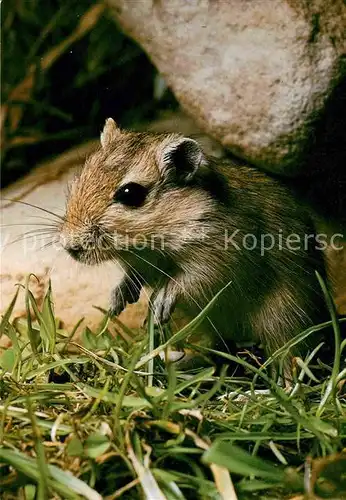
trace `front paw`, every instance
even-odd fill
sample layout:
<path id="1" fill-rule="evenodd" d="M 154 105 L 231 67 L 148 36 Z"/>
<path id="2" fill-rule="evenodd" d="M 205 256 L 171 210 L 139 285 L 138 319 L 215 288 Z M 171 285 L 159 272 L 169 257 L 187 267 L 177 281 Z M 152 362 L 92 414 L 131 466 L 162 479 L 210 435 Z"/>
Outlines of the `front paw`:
<path id="1" fill-rule="evenodd" d="M 168 287 L 164 287 L 158 291 L 154 299 L 152 308 L 154 317 L 154 325 L 160 325 L 168 322 L 174 309 L 176 303 L 176 299 L 175 294 L 170 291 Z"/>
<path id="2" fill-rule="evenodd" d="M 112 316 L 117 316 L 125 309 L 126 305 L 126 301 L 120 286 L 115 288 L 111 291 L 111 293 L 109 311 L 109 315 Z"/>
<path id="3" fill-rule="evenodd" d="M 140 287 L 135 285 L 131 282 L 125 280 L 112 290 L 111 294 L 109 312 L 109 316 L 118 316 L 126 307 L 127 303 L 133 303 L 139 301 L 140 291 Z"/>

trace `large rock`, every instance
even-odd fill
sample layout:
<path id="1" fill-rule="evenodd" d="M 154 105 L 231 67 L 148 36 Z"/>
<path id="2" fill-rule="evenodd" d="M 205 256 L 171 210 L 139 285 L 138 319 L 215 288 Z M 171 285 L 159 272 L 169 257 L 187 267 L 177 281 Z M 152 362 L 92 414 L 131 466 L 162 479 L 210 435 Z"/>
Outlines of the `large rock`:
<path id="1" fill-rule="evenodd" d="M 346 8 L 343 0 L 230 0 L 226 1 L 206 0 L 165 0 L 158 2 L 154 0 L 107 0 L 120 26 L 144 48 L 183 106 L 205 130 L 233 152 L 265 168 L 282 174 L 293 175 L 299 170 L 314 129 L 315 120 L 323 110 L 336 85 L 342 77 L 342 63 L 345 51 Z"/>

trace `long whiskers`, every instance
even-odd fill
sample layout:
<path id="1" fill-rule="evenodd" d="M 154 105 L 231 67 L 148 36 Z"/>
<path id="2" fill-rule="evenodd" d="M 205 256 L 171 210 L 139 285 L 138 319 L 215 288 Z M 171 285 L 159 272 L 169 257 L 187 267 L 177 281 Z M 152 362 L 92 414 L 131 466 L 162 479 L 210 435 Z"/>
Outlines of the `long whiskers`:
<path id="1" fill-rule="evenodd" d="M 168 273 L 162 269 L 138 254 L 128 249 L 129 253 L 130 253 L 155 269 L 175 283 L 178 287 L 182 289 L 184 293 L 197 307 L 202 312 L 203 308 L 197 301 L 183 286 L 183 285 L 176 280 Z M 118 264 L 121 258 L 124 263 L 134 271 L 134 275 L 139 274 L 140 277 L 143 278 L 134 267 L 127 261 L 122 257 L 115 253 L 117 252 L 112 252 L 112 256 L 114 260 L 116 260 Z M 228 347 L 226 343 L 218 330 L 209 317 L 206 317 L 209 323 L 228 351 Z M 163 332 L 162 325 L 160 325 L 158 319 L 156 317 L 152 301 L 148 294 L 145 292 L 148 299 L 148 303 L 151 310 L 152 311 L 157 322 L 160 327 L 162 334 Z M 111 244 L 111 240 L 107 237 L 109 236 L 105 230 L 106 241 L 107 239 Z M 125 274 L 133 281 L 128 275 L 121 265 L 120 266 Z"/>
<path id="2" fill-rule="evenodd" d="M 54 224 L 58 227 L 58 224 L 61 224 L 61 222 L 66 222 L 66 217 L 63 215 L 58 214 L 52 211 L 34 204 L 33 204 L 19 200 L 14 200 L 3 198 L 2 197 L 3 200 L 24 205 L 41 211 L 45 213 L 54 217 L 56 219 L 50 220 L 52 219 L 48 219 L 41 217 L 45 220 L 51 221 Z M 87 225 L 84 220 L 83 220 L 75 214 L 74 213 L 73 217 L 80 225 L 85 227 Z M 73 225 L 77 225 L 75 221 L 70 219 L 69 224 Z M 34 218 L 38 218 L 39 216 L 30 215 L 30 217 Z"/>
<path id="3" fill-rule="evenodd" d="M 44 249 L 59 243 L 59 242 L 58 238 L 57 240 L 53 240 L 45 244 L 40 247 L 39 246 L 39 250 L 44 250 Z"/>
<path id="4" fill-rule="evenodd" d="M 141 289 L 143 289 L 143 292 L 146 297 L 148 301 L 148 305 L 149 309 L 153 314 L 161 334 L 163 337 L 163 330 L 162 326 L 158 320 L 153 304 L 151 297 L 148 293 L 143 287 L 146 283 L 146 281 L 141 273 L 132 266 L 130 262 L 129 262 L 122 256 L 117 255 L 115 252 L 111 252 L 113 260 L 115 260 L 123 272 L 136 290 L 140 293 Z M 121 262 L 128 267 L 134 271 L 131 275 L 127 273 L 125 268 L 121 264 Z M 122 298 L 124 302 L 124 298 L 121 290 Z M 134 279 L 136 279 L 136 284 L 134 280 Z"/>
<path id="5" fill-rule="evenodd" d="M 163 327 L 159 320 L 155 311 L 154 305 L 152 299 L 152 295 L 149 295 L 149 294 L 143 286 L 143 284 L 147 284 L 146 283 L 143 277 L 129 262 L 124 259 L 125 263 L 134 271 L 134 278 L 136 278 L 138 283 L 140 283 L 138 289 L 134 283 L 133 278 L 127 274 L 128 277 L 136 289 L 140 292 L 142 288 L 143 292 L 146 297 L 148 301 L 148 307 L 149 309 L 152 313 L 154 317 L 156 324 L 159 329 L 162 339 L 164 336 L 164 332 Z M 142 280 L 142 282 L 138 279 L 137 274 Z"/>
<path id="6" fill-rule="evenodd" d="M 151 266 L 166 276 L 171 280 L 179 287 L 183 290 L 183 291 L 189 298 L 199 309 L 202 312 L 203 308 L 189 292 L 176 280 L 170 275 L 162 269 L 156 266 L 152 263 L 146 259 L 145 259 L 138 254 L 130 250 L 128 251 L 134 255 L 134 256 L 138 257 L 143 261 Z M 209 317 L 205 318 L 207 319 L 213 329 L 224 345 L 228 352 L 228 348 L 227 344 L 218 330 Z"/>
<path id="7" fill-rule="evenodd" d="M 5 224 L 1 224 L 0 228 L 1 227 L 7 227 L 26 226 L 31 226 L 48 227 L 58 230 L 58 226 L 54 224 L 42 223 L 33 223 L 29 222 L 27 223 L 17 223 Z"/>
<path id="8" fill-rule="evenodd" d="M 52 231 L 47 229 L 38 229 L 29 231 L 23 233 L 18 237 L 13 240 L 12 240 L 5 244 L 5 248 L 19 242 L 23 241 L 27 241 L 32 239 L 34 238 L 41 239 L 45 237 L 51 236 L 52 238 L 55 234 L 56 236 L 56 231 Z"/>
<path id="9" fill-rule="evenodd" d="M 58 214 L 42 207 L 32 204 L 28 202 L 3 198 L 2 197 L 3 200 L 18 203 L 27 206 L 31 207 L 44 212 L 55 217 L 60 220 L 64 222 L 65 221 L 65 217 Z"/>
<path id="10" fill-rule="evenodd" d="M 7 200 L 38 210 L 50 217 L 48 219 L 41 216 L 32 216 L 42 219 L 42 223 L 37 223 L 33 222 L 8 224 L 3 225 L 3 227 L 19 226 L 39 226 L 35 229 L 29 230 L 13 241 L 11 241 L 8 245 L 16 243 L 20 241 L 28 240 L 36 237 L 42 239 L 50 237 L 51 241 L 45 242 L 40 248 L 41 250 L 49 247 L 59 242 L 59 240 L 56 236 L 59 232 L 59 226 L 66 221 L 66 217 L 48 209 L 33 204 L 25 201 L 15 200 Z M 135 290 L 139 292 L 145 282 L 144 278 L 135 268 L 131 263 L 118 255 L 113 250 L 108 252 L 112 260 L 116 260 L 120 267 Z M 163 269 L 157 266 L 137 253 L 129 250 L 130 253 L 141 260 L 177 285 L 190 300 L 197 306 L 198 310 L 202 311 L 203 307 L 198 302 L 185 288 L 181 283 Z M 90 263 L 100 264 L 104 260 L 99 250 L 96 246 L 89 250 Z M 152 299 L 144 288 L 144 292 L 148 300 L 149 309 L 153 312 L 157 324 L 163 334 L 163 329 L 156 314 Z M 78 224 L 84 228 L 89 227 L 87 223 L 75 214 L 72 219 L 67 221 L 70 225 Z M 227 347 L 220 334 L 208 316 L 207 320 L 225 345 Z M 132 271 L 127 273 L 124 266 Z M 109 236 L 108 232 L 104 231 L 105 236 Z M 164 255 L 164 252 L 159 249 L 160 254 Z M 124 302 L 124 297 L 121 289 L 122 299 Z"/>
<path id="11" fill-rule="evenodd" d="M 41 215 L 33 215 L 31 214 L 27 216 L 31 218 L 29 219 L 38 219 L 50 222 L 58 226 L 60 223 L 60 221 L 55 221 L 57 220 Z"/>

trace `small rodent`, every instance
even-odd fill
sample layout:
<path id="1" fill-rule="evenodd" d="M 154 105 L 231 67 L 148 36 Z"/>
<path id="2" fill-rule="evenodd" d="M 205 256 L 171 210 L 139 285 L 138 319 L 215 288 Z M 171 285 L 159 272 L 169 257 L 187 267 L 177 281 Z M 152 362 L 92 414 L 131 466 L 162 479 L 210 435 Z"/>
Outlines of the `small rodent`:
<path id="1" fill-rule="evenodd" d="M 116 260 L 126 272 L 123 280 L 111 293 L 111 312 L 117 316 L 128 303 L 137 302 L 142 286 L 148 285 L 158 291 L 152 305 L 157 323 L 167 322 L 176 304 L 181 303 L 190 316 L 195 316 L 221 288 L 230 283 L 209 313 L 207 324 L 215 338 L 224 341 L 254 339 L 261 342 L 269 355 L 298 333 L 318 322 L 324 307 L 324 300 L 315 273 L 316 269 L 324 278 L 325 274 L 323 254 L 315 237 L 313 224 L 307 209 L 294 198 L 288 189 L 271 177 L 244 163 L 207 157 L 196 140 L 176 134 L 131 132 L 120 130 L 113 120 L 108 118 L 101 135 L 101 148 L 87 159 L 81 174 L 72 183 L 68 197 L 66 213 L 61 229 L 61 239 L 67 252 L 78 261 L 92 265 L 108 260 Z"/>

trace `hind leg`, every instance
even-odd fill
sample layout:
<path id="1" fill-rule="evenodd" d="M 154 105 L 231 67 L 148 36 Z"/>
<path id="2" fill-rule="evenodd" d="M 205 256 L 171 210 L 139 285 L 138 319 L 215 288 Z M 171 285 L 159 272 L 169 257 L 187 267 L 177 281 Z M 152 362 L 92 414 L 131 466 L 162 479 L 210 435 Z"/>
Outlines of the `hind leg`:
<path id="1" fill-rule="evenodd" d="M 313 309 L 311 301 L 307 301 L 303 293 L 294 293 L 285 286 L 271 293 L 253 316 L 251 322 L 252 322 L 253 330 L 263 345 L 268 356 L 272 355 L 276 351 L 287 343 L 291 339 L 309 327 L 315 324 L 313 317 Z M 304 352 L 307 348 L 308 342 L 301 341 L 298 345 L 293 346 L 283 362 L 284 374 L 285 380 L 292 380 L 292 363 L 294 356 Z M 279 359 L 274 364 L 277 368 L 281 360 Z"/>

